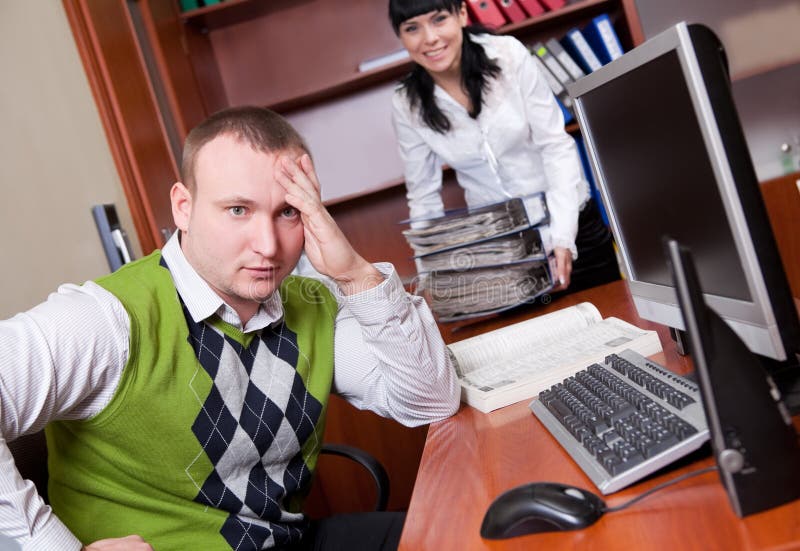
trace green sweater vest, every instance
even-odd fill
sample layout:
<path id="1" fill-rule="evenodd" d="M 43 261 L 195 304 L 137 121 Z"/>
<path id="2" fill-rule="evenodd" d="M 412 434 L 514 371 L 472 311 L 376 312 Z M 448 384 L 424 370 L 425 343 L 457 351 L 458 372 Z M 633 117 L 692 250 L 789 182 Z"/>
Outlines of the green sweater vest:
<path id="1" fill-rule="evenodd" d="M 196 326 L 184 309 L 159 250 L 96 281 L 119 299 L 130 316 L 130 355 L 112 400 L 97 416 L 87 420 L 54 422 L 47 427 L 50 478 L 49 497 L 56 513 L 83 543 L 135 533 L 144 537 L 157 550 L 197 550 L 258 549 L 297 540 L 305 522 L 299 512 L 318 458 L 333 373 L 333 336 L 337 302 L 319 281 L 291 276 L 284 281 L 280 290 L 285 312 L 283 324 L 246 335 L 215 317 Z M 226 393 L 244 393 L 245 405 L 239 404 L 240 411 L 220 406 Z M 291 395 L 276 404 L 262 398 L 272 395 L 273 385 L 285 395 L 291 387 Z M 231 390 L 220 381 L 230 373 L 240 377 Z M 245 476 L 245 484 L 225 486 L 227 477 Z M 196 335 L 205 335 L 207 345 L 198 346 Z M 266 492 L 270 495 L 263 507 L 256 505 Z M 209 352 L 224 345 L 226 353 Z M 248 352 L 253 349 L 258 351 L 255 361 Z M 237 451 L 224 458 L 229 446 Z M 250 382 L 261 380 L 261 390 Z M 230 470 L 232 464 L 245 474 Z"/>

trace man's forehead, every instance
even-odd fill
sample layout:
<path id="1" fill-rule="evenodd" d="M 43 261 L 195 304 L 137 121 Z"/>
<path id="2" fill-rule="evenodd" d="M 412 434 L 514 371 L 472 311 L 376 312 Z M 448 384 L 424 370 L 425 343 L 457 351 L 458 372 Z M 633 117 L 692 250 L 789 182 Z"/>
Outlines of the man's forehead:
<path id="1" fill-rule="evenodd" d="M 285 155 L 293 158 L 297 158 L 302 155 L 303 151 L 299 148 L 295 147 L 289 147 L 277 149 L 271 149 L 262 146 L 242 136 L 232 133 L 223 133 L 210 140 L 201 147 L 197 154 L 197 158 L 207 157 L 209 153 L 236 152 L 247 150 L 273 157 L 277 157 Z"/>

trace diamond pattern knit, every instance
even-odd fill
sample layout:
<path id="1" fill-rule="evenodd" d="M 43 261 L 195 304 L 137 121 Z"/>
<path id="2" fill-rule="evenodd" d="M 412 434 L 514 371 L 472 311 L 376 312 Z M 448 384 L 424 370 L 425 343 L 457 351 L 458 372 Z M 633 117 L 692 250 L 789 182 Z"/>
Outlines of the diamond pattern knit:
<path id="1" fill-rule="evenodd" d="M 246 344 L 227 334 L 224 322 L 216 319 L 195 323 L 184 307 L 184 312 L 189 329 L 189 340 L 202 367 L 213 381 L 211 390 L 202 401 L 202 408 L 191 429 L 214 467 L 206 480 L 195 480 L 198 490 L 195 501 L 230 513 L 220 532 L 234 550 L 261 549 L 299 541 L 306 522 L 302 514 L 286 512 L 285 499 L 308 485 L 312 474 L 306 464 L 302 450 L 309 438 L 315 438 L 314 428 L 323 410 L 322 404 L 307 391 L 305 382 L 295 366 L 308 361 L 299 351 L 296 335 L 282 323 L 265 329 Z M 316 449 L 322 442 L 312 442 Z"/>

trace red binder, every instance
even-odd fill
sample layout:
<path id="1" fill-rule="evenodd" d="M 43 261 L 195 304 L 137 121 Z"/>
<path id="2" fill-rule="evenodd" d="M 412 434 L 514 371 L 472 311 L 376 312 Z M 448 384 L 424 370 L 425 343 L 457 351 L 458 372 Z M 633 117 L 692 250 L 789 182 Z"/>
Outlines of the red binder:
<path id="1" fill-rule="evenodd" d="M 547 10 L 553 11 L 558 9 L 562 7 L 566 4 L 566 0 L 540 0 Z"/>
<path id="2" fill-rule="evenodd" d="M 527 14 L 522 9 L 516 0 L 495 0 L 496 3 L 500 10 L 508 20 L 509 22 L 513 23 L 521 21 L 527 18 Z"/>
<path id="3" fill-rule="evenodd" d="M 467 7 L 472 19 L 476 22 L 486 26 L 496 28 L 505 24 L 506 20 L 504 16 L 500 11 L 497 5 L 491 0 L 468 0 Z"/>
<path id="4" fill-rule="evenodd" d="M 537 0 L 518 0 L 518 1 L 522 8 L 527 14 L 530 17 L 536 16 L 541 14 L 545 12 L 545 9 L 541 3 Z"/>

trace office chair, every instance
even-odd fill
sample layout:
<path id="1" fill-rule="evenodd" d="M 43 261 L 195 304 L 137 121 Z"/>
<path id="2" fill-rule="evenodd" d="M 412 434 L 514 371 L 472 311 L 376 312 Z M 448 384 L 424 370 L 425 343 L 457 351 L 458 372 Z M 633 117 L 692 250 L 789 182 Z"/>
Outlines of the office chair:
<path id="1" fill-rule="evenodd" d="M 40 431 L 36 433 L 25 435 L 7 444 L 15 460 L 17 468 L 24 479 L 32 480 L 43 499 L 47 502 L 47 483 L 48 479 L 47 454 L 47 447 L 44 432 Z M 344 457 L 357 463 L 369 473 L 375 485 L 377 492 L 377 496 L 373 511 L 385 511 L 387 506 L 390 488 L 389 478 L 382 464 L 373 456 L 364 450 L 344 444 L 331 444 L 322 445 L 321 453 Z"/>

